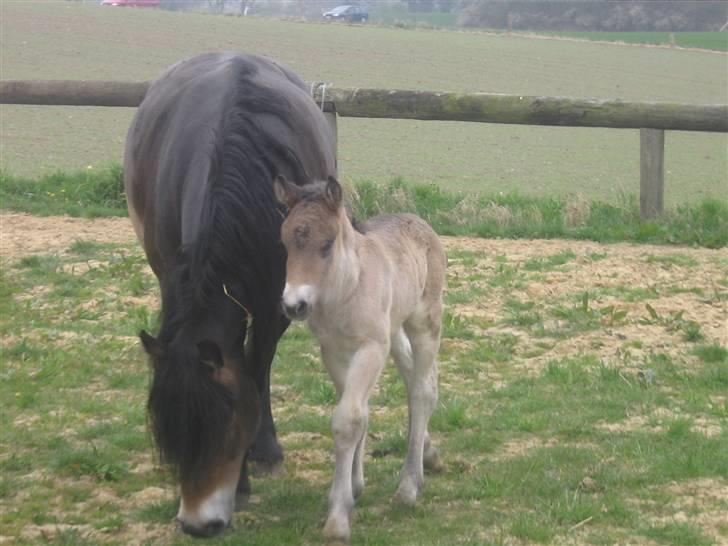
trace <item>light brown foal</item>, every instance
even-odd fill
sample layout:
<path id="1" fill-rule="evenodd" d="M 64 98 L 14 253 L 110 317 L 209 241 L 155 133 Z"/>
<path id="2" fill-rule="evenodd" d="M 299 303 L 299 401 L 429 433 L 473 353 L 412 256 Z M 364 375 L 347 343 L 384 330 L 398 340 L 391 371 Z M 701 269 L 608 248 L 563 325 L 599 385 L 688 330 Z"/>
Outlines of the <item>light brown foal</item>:
<path id="1" fill-rule="evenodd" d="M 348 543 L 351 535 L 351 515 L 356 500 L 364 488 L 363 460 L 368 421 L 368 399 L 390 353 L 406 383 L 409 411 L 408 450 L 395 498 L 399 503 L 414 504 L 423 487 L 423 466 L 436 467 L 440 464 L 437 449 L 429 442 L 428 423 L 437 401 L 437 356 L 440 340 L 446 260 L 440 241 L 429 225 L 417 216 L 408 214 L 378 216 L 357 227 L 352 224 L 342 203 L 342 189 L 334 178 L 300 187 L 278 176 L 274 184 L 276 196 L 290 211 L 282 226 L 282 239 L 288 253 L 283 308 L 288 318 L 306 321 L 320 343 L 323 361 L 334 384 L 339 398 L 332 420 L 336 464 L 324 534 L 328 544 Z"/>

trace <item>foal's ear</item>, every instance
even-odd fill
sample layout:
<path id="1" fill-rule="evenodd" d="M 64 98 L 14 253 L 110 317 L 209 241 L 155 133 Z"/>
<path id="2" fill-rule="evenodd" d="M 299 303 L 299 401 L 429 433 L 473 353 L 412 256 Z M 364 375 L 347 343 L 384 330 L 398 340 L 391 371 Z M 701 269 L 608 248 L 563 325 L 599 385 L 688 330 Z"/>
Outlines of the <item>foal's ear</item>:
<path id="1" fill-rule="evenodd" d="M 215 371 L 223 367 L 224 363 L 222 353 L 218 345 L 211 341 L 202 341 L 197 344 L 201 362 Z"/>
<path id="2" fill-rule="evenodd" d="M 297 204 L 301 197 L 301 191 L 298 186 L 288 181 L 283 175 L 280 174 L 274 179 L 273 186 L 275 196 L 278 202 L 290 209 Z"/>
<path id="3" fill-rule="evenodd" d="M 328 176 L 325 192 L 326 201 L 330 208 L 335 211 L 337 211 L 342 201 L 342 189 L 340 183 L 332 176 Z"/>
<path id="4" fill-rule="evenodd" d="M 165 354 L 165 347 L 164 343 L 155 338 L 146 332 L 147 331 L 141 330 L 139 336 L 141 341 L 144 348 L 148 355 L 154 358 L 162 358 Z"/>

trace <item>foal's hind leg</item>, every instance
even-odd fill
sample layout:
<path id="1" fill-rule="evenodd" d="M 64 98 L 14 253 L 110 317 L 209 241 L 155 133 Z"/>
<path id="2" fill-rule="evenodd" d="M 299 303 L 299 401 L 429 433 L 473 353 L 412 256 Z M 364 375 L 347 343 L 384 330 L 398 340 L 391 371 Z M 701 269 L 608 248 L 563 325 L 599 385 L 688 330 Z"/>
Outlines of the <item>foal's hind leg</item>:
<path id="1" fill-rule="evenodd" d="M 435 448 L 431 445 L 427 429 L 429 420 L 437 401 L 437 366 L 436 357 L 439 347 L 439 328 L 436 332 L 429 328 L 422 328 L 413 321 L 406 326 L 408 337 L 401 330 L 397 336 L 398 340 L 393 342 L 393 356 L 405 380 L 407 389 L 409 417 L 408 450 L 404 465 L 400 475 L 400 483 L 394 499 L 404 504 L 413 505 L 420 493 L 424 482 L 424 458 L 428 460 L 428 466 L 439 464 L 439 457 Z"/>

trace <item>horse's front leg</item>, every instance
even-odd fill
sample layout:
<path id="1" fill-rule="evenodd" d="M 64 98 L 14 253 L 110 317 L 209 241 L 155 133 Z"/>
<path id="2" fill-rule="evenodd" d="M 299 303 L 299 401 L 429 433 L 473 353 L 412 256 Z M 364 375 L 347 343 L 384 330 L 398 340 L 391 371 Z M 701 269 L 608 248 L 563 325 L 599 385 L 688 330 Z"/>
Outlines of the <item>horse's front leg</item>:
<path id="1" fill-rule="evenodd" d="M 352 475 L 356 450 L 366 432 L 368 421 L 368 398 L 384 365 L 388 351 L 388 346 L 370 342 L 360 348 L 346 364 L 346 368 L 336 370 L 329 367 L 332 362 L 326 362 L 335 384 L 340 377 L 344 385 L 340 400 L 334 412 L 332 420 L 332 429 L 335 447 L 335 474 L 329 497 L 329 513 L 324 529 L 324 536 L 328 545 L 349 543 L 351 533 L 351 516 L 355 502 L 355 493 L 351 479 L 362 477 Z"/>
<path id="2" fill-rule="evenodd" d="M 271 408 L 270 383 L 271 364 L 274 357 L 278 341 L 290 323 L 288 319 L 281 316 L 277 328 L 277 335 L 273 340 L 272 346 L 262 353 L 262 360 L 261 365 L 265 368 L 265 373 L 261 375 L 257 386 L 261 395 L 261 420 L 254 445 L 252 447 L 247 460 L 255 463 L 253 470 L 255 475 L 276 474 L 281 470 L 284 456 L 282 448 L 278 442 Z M 258 340 L 253 339 L 253 344 Z"/>

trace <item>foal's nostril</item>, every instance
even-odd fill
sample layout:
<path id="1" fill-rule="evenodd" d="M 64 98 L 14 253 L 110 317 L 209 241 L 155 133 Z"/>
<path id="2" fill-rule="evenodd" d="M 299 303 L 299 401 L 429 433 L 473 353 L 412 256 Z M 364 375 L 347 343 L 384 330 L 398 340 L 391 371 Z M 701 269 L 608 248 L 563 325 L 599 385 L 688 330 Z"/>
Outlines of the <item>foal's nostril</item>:
<path id="1" fill-rule="evenodd" d="M 286 316 L 291 319 L 302 319 L 307 315 L 309 307 L 308 303 L 304 301 L 300 301 L 293 305 L 283 304 L 283 311 Z"/>

